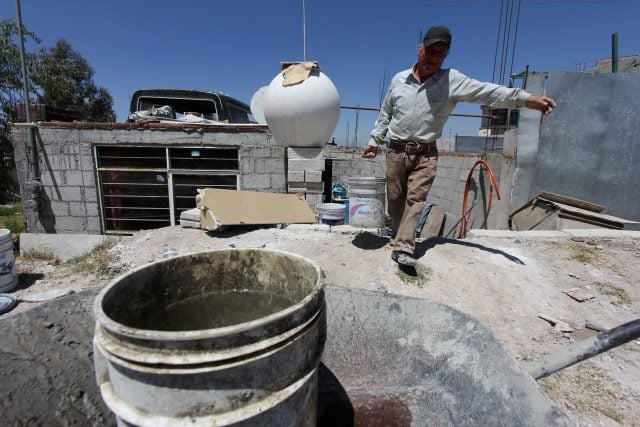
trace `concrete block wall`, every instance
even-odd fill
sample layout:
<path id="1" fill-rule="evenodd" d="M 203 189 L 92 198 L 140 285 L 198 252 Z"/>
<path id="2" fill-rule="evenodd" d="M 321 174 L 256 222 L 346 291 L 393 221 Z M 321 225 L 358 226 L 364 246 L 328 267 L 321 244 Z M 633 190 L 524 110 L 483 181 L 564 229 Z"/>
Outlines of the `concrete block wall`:
<path id="1" fill-rule="evenodd" d="M 38 165 L 42 187 L 40 194 L 42 209 L 36 210 L 25 207 L 29 233 L 65 233 L 102 234 L 96 175 L 96 166 L 93 150 L 96 145 L 192 146 L 197 147 L 220 146 L 235 146 L 239 148 L 239 185 L 242 190 L 283 192 L 287 191 L 285 147 L 275 146 L 266 126 L 226 126 L 200 127 L 191 125 L 108 123 L 71 123 L 45 122 L 38 125 L 34 132 L 38 149 Z M 28 127 L 15 127 L 12 134 L 17 172 L 23 201 L 29 199 L 28 183 L 34 179 L 32 151 L 28 143 Z"/>
<path id="2" fill-rule="evenodd" d="M 362 148 L 351 148 L 336 146 L 326 146 L 325 153 L 326 158 L 331 160 L 332 168 L 332 185 L 337 182 L 347 187 L 349 177 L 360 177 L 364 176 L 371 177 L 384 177 L 386 174 L 386 151 L 382 148 L 375 159 L 366 159 L 362 158 Z"/>
<path id="3" fill-rule="evenodd" d="M 484 156 L 478 152 L 473 154 L 449 152 L 440 147 L 449 147 L 451 140 L 438 141 L 439 153 L 438 168 L 436 178 L 426 201 L 444 207 L 448 214 L 448 223 L 455 224 L 461 217 L 464 191 L 467 178 L 474 164 Z M 381 149 L 377 157 L 373 160 L 366 160 L 361 158 L 361 148 L 351 148 L 328 146 L 325 150 L 325 155 L 332 160 L 333 183 L 339 182 L 347 187 L 349 176 L 385 176 L 386 171 L 385 156 L 385 150 Z M 474 172 L 470 187 L 468 199 L 468 206 L 472 206 L 475 199 L 475 205 L 470 214 L 474 225 L 480 226 L 484 218 L 484 213 L 489 201 L 489 185 L 488 174 L 477 167 Z M 487 154 L 487 160 L 499 184 L 503 157 L 499 154 Z M 488 228 L 503 228 L 495 221 L 498 216 L 496 195 L 494 192 L 488 223 Z"/>
<path id="4" fill-rule="evenodd" d="M 111 123 L 107 124 L 85 123 L 40 123 L 35 132 L 38 149 L 38 164 L 43 190 L 40 194 L 43 207 L 39 211 L 25 207 L 29 233 L 69 233 L 102 234 L 94 154 L 94 145 L 152 145 L 205 147 L 210 146 L 235 146 L 239 148 L 239 185 L 241 190 L 302 193 L 313 210 L 328 197 L 326 184 L 329 179 L 331 186 L 338 181 L 347 186 L 349 176 L 385 176 L 386 169 L 384 148 L 372 161 L 361 157 L 362 148 L 350 148 L 327 145 L 319 148 L 288 148 L 275 145 L 265 126 L 245 127 L 223 126 L 210 128 L 180 125 Z M 437 178 L 427 200 L 445 207 L 447 211 L 459 218 L 466 177 L 474 163 L 480 158 L 480 154 L 464 154 L 441 151 Z M 31 150 L 28 145 L 28 128 L 15 127 L 12 134 L 17 171 L 23 200 L 29 200 L 28 183 L 33 180 L 33 162 Z M 486 203 L 488 192 L 486 176 L 481 180 L 477 170 L 469 199 L 470 203 L 478 193 L 479 207 Z M 497 179 L 500 179 L 500 156 L 488 155 Z M 328 159 L 331 163 L 332 177 L 326 176 L 325 166 Z M 495 227 L 490 216 L 489 228 Z M 482 221 L 476 219 L 477 226 Z"/>
<path id="5" fill-rule="evenodd" d="M 432 203 L 445 208 L 452 223 L 458 222 L 462 216 L 462 211 L 466 182 L 472 167 L 484 156 L 480 154 L 474 154 L 439 152 L 438 168 L 436 178 L 427 198 L 427 203 Z M 487 224 L 488 228 L 495 228 L 496 206 L 497 199 L 495 191 L 492 196 L 490 193 L 488 173 L 478 165 L 474 170 L 470 183 L 467 201 L 467 209 L 472 208 L 470 215 L 470 223 L 477 228 L 483 223 L 485 213 L 489 206 L 489 197 L 492 197 Z M 499 187 L 502 159 L 500 154 L 490 154 L 485 157 L 493 172 Z M 457 236 L 457 226 L 454 234 Z"/>
<path id="6" fill-rule="evenodd" d="M 25 212 L 29 232 L 38 233 L 75 233 L 100 234 L 101 225 L 96 185 L 96 175 L 91 142 L 80 132 L 70 132 L 66 129 L 38 129 L 34 132 L 38 152 L 37 165 L 40 172 L 40 180 L 42 187 L 39 198 L 41 206 L 39 211 L 31 209 L 25 204 Z M 23 201 L 30 199 L 26 183 L 34 180 L 33 165 L 33 154 L 28 142 L 28 128 L 16 128 L 12 134 L 17 172 Z"/>
<path id="7" fill-rule="evenodd" d="M 324 188 L 323 173 L 325 169 L 325 153 L 323 147 L 287 147 L 287 174 L 288 182 L 287 189 L 288 193 L 303 193 L 306 201 L 315 212 L 318 204 L 323 203 L 324 199 Z"/>

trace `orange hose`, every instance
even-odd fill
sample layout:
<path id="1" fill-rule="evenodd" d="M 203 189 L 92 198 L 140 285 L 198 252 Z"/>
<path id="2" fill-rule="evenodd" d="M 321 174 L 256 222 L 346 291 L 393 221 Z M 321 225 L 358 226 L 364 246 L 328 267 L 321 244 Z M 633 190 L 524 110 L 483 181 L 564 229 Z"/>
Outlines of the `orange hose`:
<path id="1" fill-rule="evenodd" d="M 489 201 L 481 228 L 486 226 L 492 204 L 493 188 L 495 188 L 498 200 L 501 199 L 499 188 L 492 170 L 487 161 L 481 159 L 474 164 L 469 173 L 466 181 L 463 199 L 462 214 L 462 218 L 460 222 L 460 229 L 458 237 L 462 239 L 469 227 L 469 221 L 468 217 L 471 211 L 467 211 L 468 199 L 468 195 L 472 177 L 476 166 L 481 165 L 485 167 L 489 175 L 490 189 Z"/>

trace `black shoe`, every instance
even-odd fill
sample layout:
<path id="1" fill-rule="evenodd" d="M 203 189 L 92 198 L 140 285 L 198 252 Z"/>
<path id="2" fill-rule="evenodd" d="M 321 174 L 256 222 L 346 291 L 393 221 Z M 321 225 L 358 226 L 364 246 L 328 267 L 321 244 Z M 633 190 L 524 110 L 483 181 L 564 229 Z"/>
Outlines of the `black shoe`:
<path id="1" fill-rule="evenodd" d="M 391 255 L 392 260 L 403 266 L 411 267 L 415 267 L 417 263 L 417 259 L 415 259 L 412 255 L 402 251 L 394 250 Z"/>

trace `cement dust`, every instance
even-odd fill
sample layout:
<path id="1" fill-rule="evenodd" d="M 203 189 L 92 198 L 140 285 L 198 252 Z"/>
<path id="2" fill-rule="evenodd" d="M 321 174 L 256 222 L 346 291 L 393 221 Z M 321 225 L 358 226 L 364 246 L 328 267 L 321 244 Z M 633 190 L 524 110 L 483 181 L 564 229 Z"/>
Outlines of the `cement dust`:
<path id="1" fill-rule="evenodd" d="M 584 328 L 586 321 L 610 328 L 640 317 L 640 240 L 636 238 L 603 238 L 574 243 L 569 237 L 547 238 L 529 238 L 522 234 L 515 238 L 482 237 L 460 240 L 430 239 L 418 244 L 416 276 L 402 276 L 391 258 L 391 249 L 386 238 L 347 226 L 333 227 L 318 225 L 263 228 L 233 227 L 219 233 L 176 227 L 139 232 L 112 248 L 114 270 L 126 271 L 159 259 L 166 247 L 174 248 L 178 254 L 226 248 L 264 248 L 294 252 L 316 261 L 322 269 L 325 283 L 366 289 L 429 299 L 446 304 L 475 317 L 491 330 L 507 351 L 522 363 L 594 335 L 594 331 Z M 573 417 L 579 425 L 640 425 L 640 341 L 634 341 L 564 370 L 539 383 L 567 414 Z M 18 271 L 22 281 L 16 295 L 44 292 L 58 287 L 71 288 L 76 291 L 106 284 L 111 278 L 80 275 L 60 275 L 61 266 L 21 262 L 18 257 Z M 553 326 L 538 317 L 539 312 L 563 321 L 575 328 L 575 333 L 553 333 Z M 596 296 L 591 300 L 577 302 L 562 291 L 578 287 Z M 21 302 L 8 316 L 33 305 Z M 575 256 L 577 247 L 584 256 Z"/>

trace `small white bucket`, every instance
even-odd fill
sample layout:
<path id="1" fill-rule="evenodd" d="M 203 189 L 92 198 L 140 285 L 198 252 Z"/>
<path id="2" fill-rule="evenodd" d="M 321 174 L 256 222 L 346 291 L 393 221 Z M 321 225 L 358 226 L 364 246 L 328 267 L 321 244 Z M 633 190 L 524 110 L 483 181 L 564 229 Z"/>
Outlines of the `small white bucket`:
<path id="1" fill-rule="evenodd" d="M 383 228 L 385 221 L 385 201 L 386 179 L 378 177 L 349 177 L 348 182 L 349 216 L 349 222 L 351 226 L 361 228 Z"/>
<path id="2" fill-rule="evenodd" d="M 318 205 L 318 217 L 319 223 L 327 224 L 332 225 L 339 225 L 344 224 L 346 205 L 339 203 L 323 203 Z"/>
<path id="3" fill-rule="evenodd" d="M 16 271 L 14 251 L 13 243 L 10 230 L 6 229 L 0 229 L 0 293 L 13 290 L 18 284 L 18 279 Z"/>

